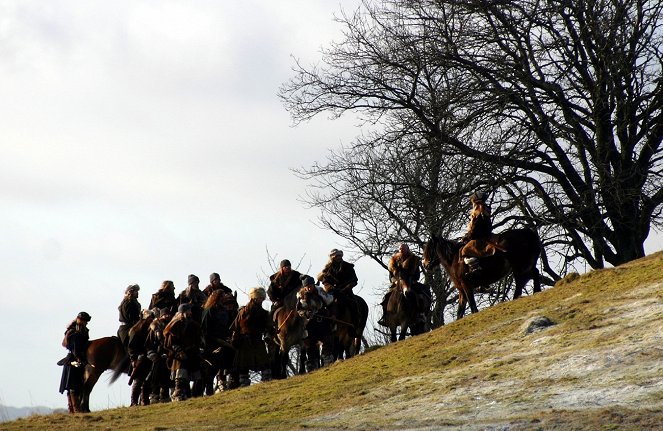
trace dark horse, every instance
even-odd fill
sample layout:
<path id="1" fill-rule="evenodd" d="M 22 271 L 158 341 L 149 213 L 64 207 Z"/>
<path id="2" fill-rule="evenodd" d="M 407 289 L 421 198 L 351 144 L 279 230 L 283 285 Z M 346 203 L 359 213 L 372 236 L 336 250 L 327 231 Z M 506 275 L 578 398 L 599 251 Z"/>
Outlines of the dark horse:
<path id="1" fill-rule="evenodd" d="M 300 352 L 299 373 L 310 372 L 323 366 L 330 365 L 334 359 L 333 355 L 334 343 L 332 332 L 333 322 L 328 310 L 323 299 L 320 295 L 316 287 L 310 286 L 306 286 L 301 288 L 297 295 L 298 300 L 297 307 L 297 311 L 306 323 L 306 331 L 305 336 L 302 341 L 302 347 Z"/>
<path id="2" fill-rule="evenodd" d="M 480 286 L 486 286 L 499 280 L 512 272 L 515 282 L 514 300 L 521 296 L 525 285 L 529 280 L 533 280 L 533 292 L 541 292 L 539 273 L 536 266 L 542 247 L 539 236 L 535 231 L 528 229 L 510 229 L 497 235 L 497 244 L 502 251 L 497 251 L 494 255 L 480 258 L 481 271 L 478 276 L 468 275 L 469 269 L 460 256 L 460 251 L 464 243 L 443 238 L 433 235 L 424 247 L 423 264 L 426 269 L 438 264 L 444 267 L 459 293 L 457 319 L 463 318 L 468 301 L 473 314 L 478 311 L 474 297 L 474 289 Z"/>
<path id="3" fill-rule="evenodd" d="M 361 341 L 368 317 L 368 306 L 363 298 L 355 294 L 336 295 L 336 311 L 333 320 L 336 324 L 336 331 L 334 335 L 334 359 L 346 359 L 360 353 Z"/>
<path id="4" fill-rule="evenodd" d="M 426 301 L 428 306 L 423 307 L 418 303 L 417 296 L 418 295 L 412 287 L 407 277 L 398 276 L 394 282 L 394 287 L 387 302 L 384 320 L 390 330 L 390 341 L 394 343 L 397 339 L 396 334 L 399 327 L 400 329 L 398 340 L 403 340 L 405 337 L 409 328 L 411 335 L 417 335 L 425 332 L 425 322 L 421 322 L 417 319 L 421 313 L 428 315 L 430 311 L 430 300 Z"/>
<path id="5" fill-rule="evenodd" d="M 113 370 L 114 372 L 110 382 L 112 383 L 123 373 L 128 372 L 130 363 L 126 352 L 119 338 L 114 336 L 91 340 L 87 349 L 87 365 L 85 370 L 83 390 L 81 394 L 81 410 L 84 412 L 90 412 L 89 407 L 89 399 L 92 390 L 101 375 L 107 370 Z"/>

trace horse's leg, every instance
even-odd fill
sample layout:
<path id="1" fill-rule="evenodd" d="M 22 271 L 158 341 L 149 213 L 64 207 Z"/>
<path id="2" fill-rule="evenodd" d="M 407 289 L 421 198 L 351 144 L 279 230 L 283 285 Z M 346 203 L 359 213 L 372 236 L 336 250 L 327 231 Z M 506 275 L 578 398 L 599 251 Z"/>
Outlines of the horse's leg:
<path id="1" fill-rule="evenodd" d="M 478 312 L 478 308 L 475 301 L 473 289 L 470 287 L 469 289 L 468 287 L 467 297 L 470 307 L 470 309 L 472 313 L 476 313 Z"/>
<path id="2" fill-rule="evenodd" d="M 390 326 L 390 342 L 394 343 L 397 339 L 396 333 L 397 329 L 396 330 L 397 326 L 395 324 L 391 324 L 394 326 Z"/>
<path id="3" fill-rule="evenodd" d="M 535 266 L 532 270 L 532 274 L 533 290 L 534 293 L 541 292 L 541 285 L 540 274 L 537 268 Z"/>
<path id="4" fill-rule="evenodd" d="M 95 368 L 90 365 L 88 365 L 86 369 L 82 393 L 80 394 L 81 400 L 81 411 L 85 413 L 90 413 L 89 405 L 89 401 L 92 390 L 99 378 L 101 374 Z"/>
<path id="5" fill-rule="evenodd" d="M 522 296 L 523 290 L 524 287 L 528 279 L 528 275 L 518 274 L 514 274 L 515 287 L 514 292 L 513 298 L 514 300 Z"/>
<path id="6" fill-rule="evenodd" d="M 400 341 L 404 340 L 406 336 L 408 327 L 409 326 L 407 320 L 406 320 L 402 322 L 400 326 L 400 333 L 398 339 Z"/>
<path id="7" fill-rule="evenodd" d="M 461 319 L 464 316 L 466 308 L 467 302 L 466 297 L 464 292 L 459 289 L 458 307 L 457 312 L 457 320 Z"/>

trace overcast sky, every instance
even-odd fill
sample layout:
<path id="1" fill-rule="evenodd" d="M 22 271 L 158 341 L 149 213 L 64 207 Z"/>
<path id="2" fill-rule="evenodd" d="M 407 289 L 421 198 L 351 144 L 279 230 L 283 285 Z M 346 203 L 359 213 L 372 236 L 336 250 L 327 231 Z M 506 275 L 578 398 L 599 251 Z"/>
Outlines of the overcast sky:
<path id="1" fill-rule="evenodd" d="M 344 246 L 337 238 L 313 225 L 318 213 L 297 201 L 306 185 L 288 170 L 324 159 L 328 149 L 349 142 L 359 131 L 351 120 L 333 121 L 321 118 L 295 128 L 276 96 L 279 86 L 291 76 L 292 55 L 309 64 L 318 60 L 320 47 L 339 37 L 340 28 L 331 19 L 341 8 L 354 9 L 359 1 L 113 1 L 0 1 L 0 202 L 2 299 L 0 303 L 0 338 L 3 344 L 0 366 L 0 405 L 66 407 L 65 396 L 57 393 L 61 369 L 55 364 L 66 352 L 60 345 L 65 328 L 80 310 L 93 315 L 89 327 L 92 339 L 115 334 L 119 322 L 117 309 L 126 286 L 137 282 L 141 287 L 139 300 L 145 307 L 163 279 L 173 279 L 178 292 L 186 287 L 187 274 L 197 274 L 204 288 L 211 272 L 220 272 L 222 281 L 241 295 L 271 274 L 266 249 L 279 259 L 290 258 L 304 272 L 318 273 L 330 249 Z M 374 309 L 388 277 L 365 258 L 357 263 L 361 294 Z M 91 395 L 92 410 L 129 404 L 129 388 L 124 378 L 109 387 L 104 375 Z M 661 250 L 661 242 L 648 242 L 648 251 Z"/>
<path id="2" fill-rule="evenodd" d="M 54 363 L 67 352 L 59 345 L 66 326 L 81 309 L 93 315 L 89 326 L 92 339 L 115 334 L 119 323 L 117 308 L 128 283 L 141 285 L 139 300 L 144 307 L 164 279 L 174 280 L 178 292 L 186 287 L 187 274 L 197 274 L 204 288 L 211 272 L 219 272 L 225 284 L 244 293 L 271 274 L 266 249 L 279 259 L 290 258 L 302 271 L 319 272 L 330 249 L 344 245 L 335 237 L 313 225 L 318 212 L 307 209 L 297 200 L 306 186 L 288 170 L 323 159 L 328 149 L 347 142 L 359 132 L 352 121 L 329 121 L 323 118 L 295 128 L 276 96 L 279 86 L 291 76 L 292 55 L 310 63 L 318 60 L 319 48 L 338 36 L 340 29 L 331 19 L 342 7 L 354 9 L 357 1 L 113 1 L 20 1 L 0 1 L 0 224 L 3 228 L 0 250 L 2 289 L 0 337 L 4 344 L 0 367 L 0 405 L 66 407 L 65 396 L 57 393 L 61 368 Z M 129 404 L 129 388 L 125 379 L 108 388 L 103 376 L 92 395 L 91 409 Z M 387 278 L 365 259 L 357 263 L 363 293 L 382 288 Z M 366 294 L 368 303 L 380 301 Z"/>

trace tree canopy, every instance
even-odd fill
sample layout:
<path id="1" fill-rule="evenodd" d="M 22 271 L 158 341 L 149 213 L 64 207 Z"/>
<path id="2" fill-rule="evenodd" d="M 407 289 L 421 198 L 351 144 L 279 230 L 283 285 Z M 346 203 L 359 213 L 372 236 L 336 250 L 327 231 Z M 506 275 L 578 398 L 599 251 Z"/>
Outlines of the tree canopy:
<path id="1" fill-rule="evenodd" d="M 324 113 L 335 119 L 350 112 L 359 116 L 371 130 L 300 175 L 313 181 L 309 202 L 323 209 L 322 223 L 356 245 L 361 251 L 379 261 L 398 241 L 405 240 L 421 244 L 430 233 L 451 234 L 463 228 L 467 208 L 466 195 L 477 188 L 491 192 L 496 228 L 523 224 L 537 229 L 545 242 L 544 269 L 555 280 L 574 262 L 583 262 L 594 268 L 620 264 L 644 255 L 644 243 L 652 227 L 663 227 L 663 182 L 662 3 L 642 0 L 580 1 L 555 0 L 497 1 L 476 0 L 380 1 L 365 0 L 359 9 L 336 18 L 344 29 L 344 37 L 323 49 L 321 63 L 307 66 L 295 60 L 293 77 L 280 89 L 280 97 L 296 123 Z"/>

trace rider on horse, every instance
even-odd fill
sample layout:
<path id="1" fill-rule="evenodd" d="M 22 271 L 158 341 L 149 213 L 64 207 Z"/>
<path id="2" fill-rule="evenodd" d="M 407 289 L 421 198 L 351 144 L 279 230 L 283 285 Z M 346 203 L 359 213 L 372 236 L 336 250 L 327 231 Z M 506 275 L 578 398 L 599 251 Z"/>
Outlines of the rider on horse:
<path id="1" fill-rule="evenodd" d="M 417 301 L 422 311 L 418 317 L 423 323 L 426 319 L 424 301 L 421 295 L 426 295 L 429 301 L 431 295 L 428 287 L 418 282 L 420 275 L 421 258 L 415 254 L 411 252 L 407 244 L 403 243 L 399 246 L 399 251 L 392 255 L 389 261 L 388 266 L 391 284 L 390 288 L 384 296 L 381 303 L 383 310 L 383 315 L 377 323 L 383 326 L 388 326 L 384 318 L 387 312 L 387 304 L 391 295 L 396 288 L 396 283 L 403 278 L 416 294 Z"/>
<path id="2" fill-rule="evenodd" d="M 175 287 L 173 281 L 169 280 L 166 280 L 162 282 L 160 289 L 156 293 L 152 294 L 149 309 L 157 309 L 162 310 L 167 308 L 171 317 L 175 314 L 179 305 L 175 296 Z"/>
<path id="3" fill-rule="evenodd" d="M 461 250 L 460 256 L 469 267 L 469 274 L 474 275 L 478 275 L 481 270 L 479 263 L 480 258 L 494 255 L 498 250 L 503 251 L 496 243 L 495 236 L 492 232 L 491 210 L 486 202 L 488 195 L 482 192 L 480 193 L 473 193 L 470 197 L 472 208 L 468 230 L 462 240 L 466 243 Z"/>
<path id="4" fill-rule="evenodd" d="M 271 319 L 275 310 L 284 305 L 284 301 L 287 296 L 294 291 L 299 289 L 301 285 L 300 279 L 301 273 L 291 268 L 291 262 L 286 259 L 280 262 L 280 268 L 278 272 L 270 276 L 270 284 L 267 290 L 267 295 L 272 303 L 270 311 L 270 319 Z"/>
<path id="5" fill-rule="evenodd" d="M 221 282 L 220 275 L 215 272 L 209 275 L 210 283 L 203 291 L 208 297 L 216 290 L 222 290 L 226 293 L 232 294 L 232 290 Z"/>
<path id="6" fill-rule="evenodd" d="M 328 262 L 321 272 L 318 276 L 318 280 L 322 283 L 326 292 L 333 294 L 336 300 L 330 307 L 330 312 L 336 315 L 338 303 L 345 303 L 351 310 L 353 321 L 349 322 L 356 327 L 360 325 L 361 312 L 353 292 L 353 287 L 357 285 L 358 279 L 354 269 L 354 265 L 343 260 L 343 251 L 336 249 L 332 249 L 330 253 Z"/>
<path id="7" fill-rule="evenodd" d="M 201 322 L 203 306 L 207 300 L 207 296 L 199 287 L 200 279 L 195 275 L 191 273 L 188 277 L 188 287 L 180 293 L 177 299 L 178 305 L 187 304 L 191 305 L 192 318 L 199 323 Z"/>
<path id="8" fill-rule="evenodd" d="M 68 408 L 70 413 L 76 413 L 81 412 L 81 406 L 80 393 L 83 388 L 85 364 L 87 363 L 86 358 L 86 352 L 89 340 L 89 332 L 86 324 L 92 319 L 87 312 L 80 312 L 67 328 L 62 345 L 69 350 L 68 355 L 57 363 L 63 367 L 59 392 L 62 393 L 67 389 Z"/>

